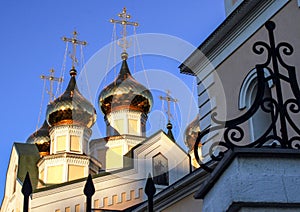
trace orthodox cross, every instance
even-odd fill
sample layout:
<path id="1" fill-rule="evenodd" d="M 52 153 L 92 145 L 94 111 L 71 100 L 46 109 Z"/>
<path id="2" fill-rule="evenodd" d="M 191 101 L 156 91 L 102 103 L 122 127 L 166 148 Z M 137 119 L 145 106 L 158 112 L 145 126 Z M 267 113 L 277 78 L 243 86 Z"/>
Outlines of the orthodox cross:
<path id="1" fill-rule="evenodd" d="M 76 46 L 79 45 L 85 45 L 88 43 L 85 41 L 81 41 L 77 39 L 77 36 L 78 34 L 75 30 L 73 33 L 73 38 L 69 38 L 65 37 L 62 38 L 63 41 L 72 43 L 73 47 L 71 56 L 72 62 L 72 69 L 75 69 L 75 66 L 78 61 L 77 62 L 76 53 Z"/>
<path id="2" fill-rule="evenodd" d="M 127 36 L 127 25 L 136 26 L 138 26 L 138 23 L 136 22 L 130 22 L 129 20 L 131 17 L 127 12 L 125 7 L 124 7 L 122 12 L 118 14 L 118 17 L 122 18 L 120 19 L 122 20 L 118 20 L 112 19 L 110 21 L 111 23 L 115 23 L 123 25 L 122 38 L 122 40 L 118 42 L 118 44 L 122 49 L 123 47 L 123 52 L 126 52 L 126 50 L 129 46 L 129 43 L 126 38 Z"/>
<path id="3" fill-rule="evenodd" d="M 158 97 L 163 101 L 163 100 L 166 101 L 167 101 L 167 107 L 168 105 L 167 113 L 168 119 L 168 123 L 170 123 L 171 114 L 170 109 L 170 102 L 174 102 L 174 103 L 178 101 L 178 100 L 171 97 L 170 95 L 170 91 L 168 90 L 167 89 L 167 93 L 165 97 L 161 96 Z"/>
<path id="4" fill-rule="evenodd" d="M 54 98 L 53 89 L 53 85 L 54 81 L 60 82 L 59 83 L 63 81 L 63 78 L 54 77 L 54 71 L 55 73 L 54 69 L 52 69 L 50 70 L 50 74 L 49 76 L 41 75 L 40 78 L 44 80 L 49 80 L 50 82 L 50 87 L 48 91 L 47 92 L 49 95 L 49 102 L 51 102 Z"/>

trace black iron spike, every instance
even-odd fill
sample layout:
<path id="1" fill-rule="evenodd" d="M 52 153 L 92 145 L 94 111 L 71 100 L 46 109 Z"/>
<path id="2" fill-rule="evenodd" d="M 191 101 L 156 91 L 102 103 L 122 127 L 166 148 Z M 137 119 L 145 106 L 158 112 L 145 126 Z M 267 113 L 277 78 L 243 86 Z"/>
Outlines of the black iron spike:
<path id="1" fill-rule="evenodd" d="M 153 196 L 155 195 L 156 191 L 156 190 L 151 174 L 149 173 L 145 188 L 145 194 L 147 195 L 148 199 L 148 210 L 149 212 L 153 212 Z"/>
<path id="2" fill-rule="evenodd" d="M 91 206 L 92 200 L 92 196 L 93 196 L 95 192 L 95 188 L 92 180 L 91 174 L 89 174 L 84 188 L 84 193 L 86 197 L 86 212 L 90 212 L 92 211 Z"/>
<path id="3" fill-rule="evenodd" d="M 22 189 L 21 191 L 24 197 L 23 210 L 23 212 L 28 212 L 29 208 L 29 197 L 32 193 L 32 191 L 33 191 L 31 182 L 30 177 L 28 172 L 27 171 L 23 184 Z"/>

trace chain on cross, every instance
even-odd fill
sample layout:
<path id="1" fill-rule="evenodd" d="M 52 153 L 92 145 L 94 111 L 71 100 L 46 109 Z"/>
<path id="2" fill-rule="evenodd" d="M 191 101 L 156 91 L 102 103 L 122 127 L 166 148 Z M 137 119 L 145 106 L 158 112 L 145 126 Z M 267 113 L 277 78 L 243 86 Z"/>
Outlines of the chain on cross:
<path id="1" fill-rule="evenodd" d="M 167 107 L 168 105 L 167 113 L 168 119 L 168 123 L 170 123 L 170 120 L 172 115 L 170 109 L 170 102 L 172 102 L 176 103 L 178 100 L 174 98 L 171 97 L 170 94 L 171 93 L 168 89 L 165 97 L 161 96 L 158 97 L 163 101 L 167 101 Z"/>
<path id="2" fill-rule="evenodd" d="M 122 48 L 124 53 L 126 53 L 126 49 L 130 46 L 128 41 L 127 40 L 127 25 L 136 26 L 134 27 L 138 26 L 138 23 L 136 22 L 132 22 L 128 20 L 131 18 L 130 14 L 128 14 L 126 8 L 124 7 L 122 12 L 118 14 L 118 17 L 122 18 L 120 19 L 122 20 L 118 20 L 112 19 L 110 21 L 111 23 L 115 23 L 123 25 L 122 37 L 121 41 L 118 42 L 118 45 Z"/>
<path id="3" fill-rule="evenodd" d="M 72 49 L 71 60 L 72 58 L 72 69 L 75 69 L 75 67 L 78 61 L 76 57 L 76 46 L 78 45 L 82 45 L 84 46 L 88 43 L 85 41 L 81 41 L 77 39 L 77 36 L 78 34 L 75 30 L 73 33 L 73 38 L 69 38 L 65 37 L 62 38 L 63 41 L 72 43 L 73 48 Z"/>

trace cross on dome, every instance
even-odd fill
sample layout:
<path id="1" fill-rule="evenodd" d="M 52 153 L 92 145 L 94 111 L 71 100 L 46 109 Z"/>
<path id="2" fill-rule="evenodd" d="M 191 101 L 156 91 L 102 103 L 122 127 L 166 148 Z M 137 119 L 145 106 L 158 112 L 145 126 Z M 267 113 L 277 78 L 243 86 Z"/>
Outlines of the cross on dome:
<path id="1" fill-rule="evenodd" d="M 50 87 L 48 91 L 47 92 L 49 95 L 49 102 L 53 101 L 54 99 L 53 89 L 53 85 L 54 81 L 58 81 L 56 82 L 61 83 L 63 80 L 63 78 L 59 77 L 54 77 L 54 73 L 55 71 L 54 69 L 50 69 L 50 74 L 49 76 L 41 75 L 40 78 L 44 80 L 49 80 Z"/>
<path id="2" fill-rule="evenodd" d="M 110 21 L 111 23 L 115 23 L 123 25 L 122 38 L 122 39 L 118 41 L 118 45 L 123 49 L 122 55 L 122 59 L 125 60 L 129 57 L 128 56 L 126 52 L 127 48 L 129 48 L 130 45 L 127 39 L 127 25 L 133 26 L 135 27 L 139 25 L 137 22 L 132 22 L 128 20 L 131 18 L 130 14 L 127 13 L 126 7 L 124 7 L 122 12 L 118 14 L 118 17 L 122 18 L 120 19 L 122 20 L 118 20 L 112 19 Z"/>
<path id="3" fill-rule="evenodd" d="M 62 37 L 62 39 L 63 41 L 72 43 L 73 48 L 72 51 L 71 57 L 72 61 L 72 69 L 75 69 L 75 66 L 77 63 L 78 62 L 76 56 L 76 46 L 78 45 L 82 45 L 84 46 L 88 43 L 85 41 L 81 41 L 77 39 L 77 35 L 78 35 L 77 31 L 74 31 L 73 34 L 73 38 Z"/>
<path id="4" fill-rule="evenodd" d="M 171 116 L 170 106 L 170 102 L 172 102 L 176 103 L 178 100 L 174 98 L 173 99 L 170 95 L 171 92 L 168 90 L 167 89 L 166 95 L 165 97 L 161 96 L 158 97 L 163 101 L 167 101 L 167 107 L 168 107 L 167 109 L 168 123 L 170 123 L 170 121 L 172 114 Z"/>

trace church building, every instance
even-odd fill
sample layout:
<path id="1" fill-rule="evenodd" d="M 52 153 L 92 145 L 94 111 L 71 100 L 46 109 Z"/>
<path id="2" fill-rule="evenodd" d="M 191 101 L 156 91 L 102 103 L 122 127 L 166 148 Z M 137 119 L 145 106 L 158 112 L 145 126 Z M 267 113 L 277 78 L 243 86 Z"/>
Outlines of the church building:
<path id="1" fill-rule="evenodd" d="M 169 121 L 167 128 L 167 132 L 160 130 L 151 135 L 146 135 L 146 123 L 153 104 L 153 97 L 150 90 L 137 81 L 131 74 L 128 62 L 128 54 L 124 43 L 120 70 L 116 78 L 100 92 L 98 100 L 99 111 L 103 112 L 106 125 L 106 137 L 90 140 L 92 132 L 91 128 L 97 120 L 96 110 L 92 104 L 81 94 L 76 82 L 77 73 L 75 55 L 72 56 L 73 62 L 69 74 L 69 82 L 65 91 L 57 98 L 49 102 L 46 113 L 46 119 L 42 127 L 31 135 L 25 143 L 14 143 L 8 168 L 6 182 L 5 194 L 0 211 L 11 212 L 23 211 L 23 195 L 21 190 L 27 171 L 30 178 L 33 190 L 29 203 L 29 211 L 34 212 L 46 211 L 55 212 L 85 211 L 85 197 L 83 193 L 84 185 L 89 174 L 92 176 L 95 189 L 93 199 L 92 208 L 102 210 L 116 210 L 121 211 L 141 203 L 147 199 L 144 189 L 149 174 L 153 177 L 153 181 L 158 192 L 164 189 L 186 175 L 191 172 L 190 156 L 176 143 L 172 131 L 172 125 Z M 128 22 L 129 16 L 125 8 L 119 15 L 123 27 L 133 22 Z M 73 38 L 63 38 L 67 42 L 71 42 L 75 47 L 85 42 L 77 40 L 76 31 Z"/>
<path id="2" fill-rule="evenodd" d="M 298 22 L 300 18 L 300 0 L 224 0 L 227 19 L 179 65 L 180 72 L 197 78 L 197 86 L 199 114 L 185 129 L 185 142 L 189 152 L 184 151 L 176 142 L 173 135 L 171 121 L 167 125 L 167 132 L 160 130 L 151 135 L 146 135 L 147 119 L 153 104 L 153 97 L 150 90 L 139 82 L 132 76 L 128 59 L 126 35 L 122 39 L 122 49 L 120 69 L 117 77 L 100 92 L 98 100 L 98 111 L 80 92 L 76 84 L 77 71 L 74 61 L 70 71 L 69 84 L 62 94 L 48 104 L 45 121 L 42 127 L 28 138 L 26 142 L 13 144 L 7 172 L 5 195 L 1 207 L 2 212 L 22 212 L 24 196 L 21 192 L 26 173 L 29 173 L 33 189 L 29 203 L 29 212 L 80 212 L 86 209 L 86 197 L 83 192 L 88 175 L 92 176 L 95 192 L 92 198 L 92 207 L 94 211 L 159 211 L 166 212 L 197 211 L 300 211 L 300 190 L 300 124 L 299 120 L 300 106 L 300 59 L 300 30 Z M 92 133 L 91 127 L 97 120 L 96 112 L 103 112 L 107 136 L 90 140 Z M 152 176 L 156 192 L 152 199 L 147 197 L 145 193 L 148 176 Z M 119 16 L 121 20 L 111 20 L 124 26 L 138 24 L 130 20 L 125 8 Z M 78 39 L 65 39 L 75 44 L 83 44 Z M 171 96 L 164 98 L 170 101 Z"/>

